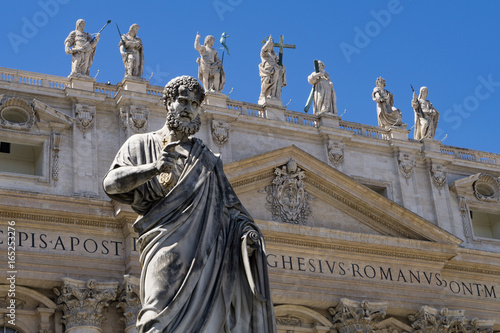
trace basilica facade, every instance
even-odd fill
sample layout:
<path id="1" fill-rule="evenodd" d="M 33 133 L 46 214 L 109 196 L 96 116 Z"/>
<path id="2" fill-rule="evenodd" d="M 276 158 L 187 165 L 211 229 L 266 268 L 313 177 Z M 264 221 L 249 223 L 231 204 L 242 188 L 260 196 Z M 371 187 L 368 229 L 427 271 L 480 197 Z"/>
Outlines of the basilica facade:
<path id="1" fill-rule="evenodd" d="M 267 262 L 278 332 L 500 332 L 500 155 L 445 145 L 431 138 L 411 139 L 405 126 L 379 127 L 344 121 L 335 113 L 308 114 L 289 110 L 278 103 L 256 104 L 233 100 L 221 92 L 208 92 L 203 106 L 202 125 L 198 137 L 223 160 L 225 172 L 238 197 L 255 220 L 266 240 Z M 161 100 L 163 87 L 153 86 L 146 81 L 126 77 L 117 85 L 106 85 L 84 77 L 64 77 L 0 68 L 0 251 L 2 267 L 0 271 L 0 327 L 7 332 L 136 332 L 135 321 L 140 305 L 138 289 L 140 270 L 137 236 L 131 227 L 137 216 L 129 207 L 108 199 L 101 184 L 118 149 L 131 135 L 157 130 L 164 125 L 165 109 Z"/>

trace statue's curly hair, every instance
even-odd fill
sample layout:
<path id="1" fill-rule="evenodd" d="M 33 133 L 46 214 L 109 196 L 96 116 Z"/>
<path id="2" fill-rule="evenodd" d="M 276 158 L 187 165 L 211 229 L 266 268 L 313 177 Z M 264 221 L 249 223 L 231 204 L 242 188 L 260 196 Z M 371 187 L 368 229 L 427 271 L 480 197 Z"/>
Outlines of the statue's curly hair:
<path id="1" fill-rule="evenodd" d="M 383 83 L 384 87 L 386 83 L 386 82 L 384 78 L 380 77 L 379 76 L 376 80 L 376 84 L 378 87 L 378 83 Z"/>
<path id="2" fill-rule="evenodd" d="M 168 101 L 175 101 L 179 94 L 179 90 L 180 86 L 187 87 L 190 91 L 194 91 L 200 95 L 200 104 L 205 98 L 205 94 L 204 89 L 200 83 L 194 77 L 183 75 L 185 76 L 180 76 L 173 79 L 168 82 L 165 87 L 163 91 L 163 102 L 166 107 Z"/>

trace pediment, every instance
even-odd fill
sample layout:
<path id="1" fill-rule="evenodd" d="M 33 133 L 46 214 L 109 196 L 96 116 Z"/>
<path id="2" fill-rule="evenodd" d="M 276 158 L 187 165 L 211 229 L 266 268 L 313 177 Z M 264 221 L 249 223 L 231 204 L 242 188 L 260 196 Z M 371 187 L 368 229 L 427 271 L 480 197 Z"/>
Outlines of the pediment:
<path id="1" fill-rule="evenodd" d="M 73 118 L 54 108 L 34 98 L 32 104 L 35 112 L 37 116 L 39 123 L 45 123 L 53 127 L 64 129 L 70 128 L 74 121 Z"/>
<path id="2" fill-rule="evenodd" d="M 224 170 L 239 198 L 255 219 L 280 223 L 284 223 L 283 228 L 291 227 L 289 222 L 279 221 L 269 209 L 271 205 L 269 188 L 276 180 L 276 173 L 282 173 L 283 168 L 290 160 L 294 160 L 299 170 L 303 171 L 302 180 L 305 192 L 309 195 L 309 215 L 306 220 L 296 222 L 297 227 L 303 226 L 316 227 L 326 230 L 339 230 L 352 233 L 394 237 L 406 239 L 433 242 L 443 244 L 456 245 L 461 244 L 461 240 L 414 213 L 365 186 L 354 179 L 335 169 L 293 145 L 288 147 L 276 150 L 225 165 Z"/>

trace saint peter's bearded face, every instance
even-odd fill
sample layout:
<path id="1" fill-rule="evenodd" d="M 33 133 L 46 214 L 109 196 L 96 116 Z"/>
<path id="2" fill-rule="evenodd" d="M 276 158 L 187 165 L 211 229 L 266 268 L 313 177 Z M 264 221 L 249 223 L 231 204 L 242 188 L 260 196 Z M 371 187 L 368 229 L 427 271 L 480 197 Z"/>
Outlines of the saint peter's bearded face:
<path id="1" fill-rule="evenodd" d="M 201 110 L 201 98 L 198 93 L 197 93 L 182 86 L 179 89 L 179 96 L 172 102 L 168 101 L 167 108 L 168 112 L 167 119 L 167 125 L 170 130 L 176 132 L 182 132 L 188 135 L 192 135 L 199 131 L 201 124 L 200 114 Z"/>

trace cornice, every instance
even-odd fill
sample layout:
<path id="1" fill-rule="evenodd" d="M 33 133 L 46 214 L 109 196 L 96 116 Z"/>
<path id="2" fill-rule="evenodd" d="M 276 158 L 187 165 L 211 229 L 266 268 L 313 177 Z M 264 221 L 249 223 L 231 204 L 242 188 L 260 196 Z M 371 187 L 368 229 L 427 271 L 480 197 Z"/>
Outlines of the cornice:
<path id="1" fill-rule="evenodd" d="M 42 214 L 36 214 L 17 212 L 0 211 L 0 218 L 3 218 L 16 221 L 23 220 L 33 221 L 38 222 L 44 222 L 61 224 L 68 225 L 77 225 L 81 226 L 97 228 L 116 229 L 121 229 L 123 221 L 113 220 L 103 220 L 87 219 L 67 217 L 54 216 Z"/>
<path id="2" fill-rule="evenodd" d="M 417 250 L 413 253 L 404 252 L 400 250 L 386 250 L 375 248 L 367 248 L 355 246 L 333 244 L 333 242 L 325 242 L 324 240 L 318 241 L 304 240 L 300 240 L 277 236 L 267 236 L 265 238 L 266 244 L 270 243 L 315 249 L 329 250 L 347 253 L 353 253 L 357 254 L 378 256 L 385 257 L 390 257 L 400 259 L 405 259 L 418 260 L 439 263 L 444 263 L 448 261 L 450 257 L 444 257 L 443 254 L 439 253 L 434 256 L 432 255 L 426 255 Z"/>
<path id="3" fill-rule="evenodd" d="M 500 269 L 498 270 L 486 269 L 478 267 L 470 267 L 454 264 L 449 264 L 451 265 L 447 265 L 443 268 L 446 270 L 456 271 L 470 273 L 477 273 L 483 275 L 489 275 L 500 276 Z"/>

